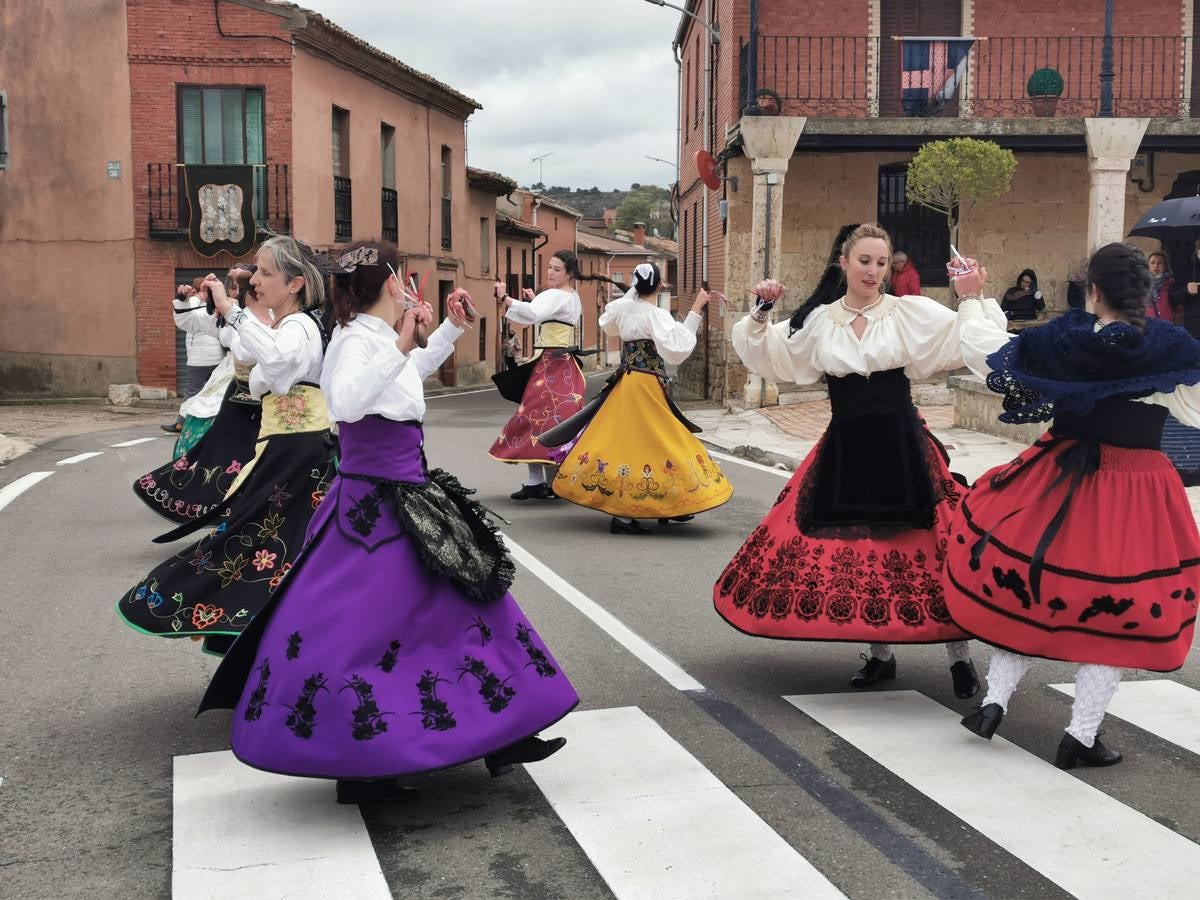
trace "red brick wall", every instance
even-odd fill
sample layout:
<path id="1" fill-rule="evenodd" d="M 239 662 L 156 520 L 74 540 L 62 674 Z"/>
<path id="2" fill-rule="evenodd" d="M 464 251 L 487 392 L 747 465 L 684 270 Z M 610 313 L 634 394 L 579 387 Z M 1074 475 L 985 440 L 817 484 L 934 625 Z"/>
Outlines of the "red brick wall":
<path id="1" fill-rule="evenodd" d="M 264 87 L 266 121 L 265 146 L 267 163 L 290 163 L 292 154 L 292 104 L 291 45 L 278 17 L 229 3 L 197 3 L 186 0 L 128 0 L 128 42 L 132 127 L 132 171 L 135 237 L 135 304 L 138 381 L 142 384 L 175 388 L 175 331 L 169 301 L 173 293 L 175 268 L 225 268 L 234 260 L 224 253 L 209 261 L 195 253 L 186 242 L 150 240 L 147 164 L 177 162 L 177 86 L 182 85 L 224 84 Z"/>

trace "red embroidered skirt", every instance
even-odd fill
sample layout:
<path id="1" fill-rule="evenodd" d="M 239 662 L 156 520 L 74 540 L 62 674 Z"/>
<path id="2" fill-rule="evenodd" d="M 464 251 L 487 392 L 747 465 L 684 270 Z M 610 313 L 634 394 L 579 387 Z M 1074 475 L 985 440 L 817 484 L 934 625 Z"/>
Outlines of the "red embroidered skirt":
<path id="1" fill-rule="evenodd" d="M 586 384 L 578 362 L 572 352 L 561 350 L 545 350 L 537 359 L 516 412 L 504 426 L 489 451 L 490 456 L 503 462 L 554 463 L 557 449 L 542 446 L 536 437 L 578 412 L 581 408 L 586 390 Z"/>
<path id="2" fill-rule="evenodd" d="M 1044 453 L 1045 443 L 1057 440 L 1048 435 L 1012 462 L 984 474 L 964 499 L 952 521 L 947 560 L 947 602 L 954 621 L 984 641 L 1023 654 L 1059 660 L 1162 671 L 1179 669 L 1190 650 L 1200 588 L 1200 537 L 1182 482 L 1169 460 L 1159 450 L 1122 448 L 1099 444 L 1099 469 L 1080 478 L 1073 491 L 1057 460 L 1078 441 L 1063 440 Z M 1031 578 L 1032 559 L 1071 491 L 1070 500 L 1057 532 L 1046 549 L 1039 577 Z M 1003 473 L 1012 476 L 996 485 L 992 481 Z"/>
<path id="3" fill-rule="evenodd" d="M 937 500 L 933 508 L 932 527 L 810 529 L 812 533 L 801 531 L 801 503 L 816 487 L 821 450 L 832 439 L 828 431 L 785 487 L 773 507 L 726 568 L 714 589 L 715 610 L 736 628 L 748 634 L 782 639 L 898 643 L 926 643 L 964 640 L 967 636 L 952 622 L 943 595 L 942 570 L 951 513 L 961 494 L 934 439 L 922 429 L 919 437 Z"/>

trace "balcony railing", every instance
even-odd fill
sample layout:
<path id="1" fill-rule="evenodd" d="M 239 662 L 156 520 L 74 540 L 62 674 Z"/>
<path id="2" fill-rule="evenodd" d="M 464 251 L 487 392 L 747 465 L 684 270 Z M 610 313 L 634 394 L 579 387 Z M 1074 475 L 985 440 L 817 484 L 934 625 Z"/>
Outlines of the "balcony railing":
<path id="1" fill-rule="evenodd" d="M 1104 37 L 1011 37 L 977 38 L 970 50 L 962 77 L 946 100 L 925 102 L 903 97 L 905 84 L 921 83 L 922 74 L 902 71 L 902 42 L 889 37 L 759 35 L 757 49 L 757 85 L 749 79 L 750 45 L 741 43 L 740 96 L 742 109 L 757 108 L 761 113 L 828 117 L 901 116 L 965 116 L 990 118 L 1035 115 L 1034 107 L 1027 93 L 1028 78 L 1038 69 L 1053 68 L 1063 79 L 1063 90 L 1052 112 L 1041 110 L 1040 115 L 1094 116 L 1099 113 L 1102 87 L 1100 75 Z M 1191 37 L 1126 36 L 1113 38 L 1112 113 L 1117 116 L 1183 117 L 1200 116 L 1200 66 Z M 1185 83 L 1191 59 L 1192 83 Z"/>
<path id="2" fill-rule="evenodd" d="M 351 179 L 346 177 L 334 176 L 334 239 L 337 243 L 351 240 L 352 232 L 352 202 Z"/>
<path id="3" fill-rule="evenodd" d="M 186 238 L 189 228 L 189 207 L 185 197 L 184 164 L 172 163 L 147 163 L 148 189 L 148 224 L 150 237 L 170 240 Z M 290 173 L 288 164 L 254 165 L 254 185 L 253 208 L 258 232 L 291 234 L 290 198 L 291 194 Z"/>
<path id="4" fill-rule="evenodd" d="M 382 188 L 381 202 L 382 238 L 389 241 L 398 241 L 398 205 L 397 190 L 390 188 Z"/>

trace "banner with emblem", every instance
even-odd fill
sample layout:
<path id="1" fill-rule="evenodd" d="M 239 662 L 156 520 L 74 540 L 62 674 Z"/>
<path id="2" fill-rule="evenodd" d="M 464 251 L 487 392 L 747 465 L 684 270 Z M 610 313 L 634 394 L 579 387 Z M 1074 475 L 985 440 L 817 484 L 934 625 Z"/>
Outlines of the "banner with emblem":
<path id="1" fill-rule="evenodd" d="M 256 226 L 253 210 L 254 168 L 250 165 L 189 165 L 184 166 L 186 196 L 190 211 L 189 222 L 189 237 L 192 247 L 202 256 L 210 258 L 223 251 L 235 256 L 245 255 L 255 244 Z"/>

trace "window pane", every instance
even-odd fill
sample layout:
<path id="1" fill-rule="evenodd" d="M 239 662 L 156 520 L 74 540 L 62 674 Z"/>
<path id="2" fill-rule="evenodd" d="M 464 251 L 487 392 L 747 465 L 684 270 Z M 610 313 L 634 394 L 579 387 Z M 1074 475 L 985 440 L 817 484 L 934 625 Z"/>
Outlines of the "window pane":
<path id="1" fill-rule="evenodd" d="M 203 94 L 204 120 L 203 139 L 204 143 L 203 156 L 203 162 L 209 164 L 218 164 L 223 162 L 222 139 L 222 108 L 221 99 L 222 91 L 218 89 L 204 89 Z"/>
<path id="2" fill-rule="evenodd" d="M 264 120 L 263 92 L 258 89 L 247 89 L 245 93 L 246 163 L 265 163 Z"/>
<path id="3" fill-rule="evenodd" d="M 394 141 L 395 131 L 393 127 L 386 125 L 381 125 L 381 166 L 382 186 L 386 188 L 395 188 L 395 162 Z"/>
<path id="4" fill-rule="evenodd" d="M 343 175 L 342 160 L 342 118 L 338 109 L 334 108 L 332 112 L 332 155 L 333 175 L 338 176 Z"/>
<path id="5" fill-rule="evenodd" d="M 221 162 L 228 164 L 237 164 L 246 162 L 244 140 L 244 127 L 242 94 L 240 90 L 222 90 L 221 94 L 222 102 L 222 136 L 223 150 Z"/>
<path id="6" fill-rule="evenodd" d="M 180 95 L 181 119 L 182 162 L 189 164 L 201 163 L 203 159 L 203 147 L 201 93 L 199 89 L 190 88 L 182 90 Z"/>

